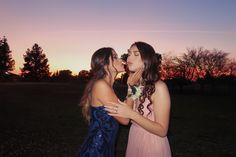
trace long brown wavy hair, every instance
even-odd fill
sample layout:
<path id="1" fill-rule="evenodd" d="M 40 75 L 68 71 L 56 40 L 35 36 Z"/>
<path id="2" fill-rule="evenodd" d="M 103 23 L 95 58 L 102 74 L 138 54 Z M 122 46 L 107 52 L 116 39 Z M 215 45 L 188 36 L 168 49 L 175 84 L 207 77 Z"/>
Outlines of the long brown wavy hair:
<path id="1" fill-rule="evenodd" d="M 147 107 L 149 111 L 148 116 L 151 112 L 151 111 L 150 107 L 152 103 L 151 96 L 155 91 L 155 84 L 160 78 L 160 73 L 161 55 L 155 52 L 154 48 L 150 45 L 144 42 L 136 42 L 131 45 L 131 47 L 135 45 L 138 49 L 140 53 L 142 61 L 144 62 L 144 71 L 142 75 L 142 85 L 144 85 L 143 91 L 140 97 L 139 98 L 140 103 L 138 106 L 138 110 L 141 115 L 145 114 L 143 110 L 144 106 L 143 104 L 146 98 L 150 101 Z"/>
<path id="2" fill-rule="evenodd" d="M 80 104 L 82 107 L 82 112 L 83 116 L 88 123 L 89 123 L 91 117 L 90 116 L 91 95 L 91 93 L 93 86 L 96 81 L 97 80 L 105 78 L 108 74 L 104 67 L 107 65 L 109 65 L 109 60 L 110 56 L 113 62 L 112 52 L 114 49 L 110 47 L 99 48 L 92 56 L 91 61 L 91 69 L 90 71 L 92 76 L 88 83 L 87 84 L 83 93 L 83 95 L 81 99 Z M 109 69 L 108 72 L 110 73 Z"/>

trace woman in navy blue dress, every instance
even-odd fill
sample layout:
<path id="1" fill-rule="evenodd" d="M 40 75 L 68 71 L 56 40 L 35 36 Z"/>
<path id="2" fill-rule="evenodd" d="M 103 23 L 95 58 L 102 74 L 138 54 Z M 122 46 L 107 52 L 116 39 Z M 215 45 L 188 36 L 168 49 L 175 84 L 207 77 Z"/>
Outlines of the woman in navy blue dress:
<path id="1" fill-rule="evenodd" d="M 106 113 L 108 112 L 104 110 L 104 105 L 109 105 L 108 102 L 117 102 L 118 104 L 118 99 L 114 92 L 112 87 L 116 76 L 118 73 L 124 71 L 124 66 L 122 60 L 118 58 L 117 54 L 114 49 L 107 47 L 97 50 L 93 55 L 91 61 L 91 69 L 92 77 L 90 81 L 88 82 L 81 100 L 82 110 L 83 115 L 89 124 L 89 129 L 88 134 L 84 142 L 81 147 L 77 157 L 114 157 L 115 151 L 115 145 L 116 137 L 119 126 L 118 122 L 125 125 L 129 124 L 129 119 L 116 116 L 112 117 Z M 131 108 L 133 103 L 132 99 L 125 101 Z M 135 81 L 135 77 L 128 79 L 130 84 L 131 82 Z M 116 109 L 116 106 L 113 106 L 114 110 Z"/>

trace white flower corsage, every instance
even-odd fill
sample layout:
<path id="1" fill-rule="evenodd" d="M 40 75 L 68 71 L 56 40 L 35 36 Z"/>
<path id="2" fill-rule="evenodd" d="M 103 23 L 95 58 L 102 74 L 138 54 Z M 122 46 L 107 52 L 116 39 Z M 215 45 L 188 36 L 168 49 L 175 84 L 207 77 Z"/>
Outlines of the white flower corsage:
<path id="1" fill-rule="evenodd" d="M 143 86 L 139 85 L 141 86 L 137 86 L 135 85 L 131 86 L 129 85 L 128 89 L 127 98 L 131 97 L 133 100 L 137 99 L 141 96 L 143 88 Z"/>

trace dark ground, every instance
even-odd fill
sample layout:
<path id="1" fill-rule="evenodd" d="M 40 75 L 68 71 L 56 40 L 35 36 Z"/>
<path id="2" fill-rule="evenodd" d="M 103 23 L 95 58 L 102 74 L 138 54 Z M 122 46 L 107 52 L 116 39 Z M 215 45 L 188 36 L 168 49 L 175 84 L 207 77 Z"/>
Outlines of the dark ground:
<path id="1" fill-rule="evenodd" d="M 82 119 L 81 114 L 80 107 L 77 106 L 83 89 L 75 83 L 0 83 L 0 157 L 74 157 L 79 148 L 87 132 L 87 127 Z M 235 98 L 236 94 L 226 95 L 228 94 L 205 94 L 207 95 L 186 93 L 184 94 L 171 94 L 172 103 L 171 118 L 168 136 L 169 139 L 173 157 L 236 157 L 235 145 L 236 137 L 236 129 Z M 117 157 L 124 157 L 127 141 L 128 131 L 129 127 L 121 126 L 117 144 Z"/>

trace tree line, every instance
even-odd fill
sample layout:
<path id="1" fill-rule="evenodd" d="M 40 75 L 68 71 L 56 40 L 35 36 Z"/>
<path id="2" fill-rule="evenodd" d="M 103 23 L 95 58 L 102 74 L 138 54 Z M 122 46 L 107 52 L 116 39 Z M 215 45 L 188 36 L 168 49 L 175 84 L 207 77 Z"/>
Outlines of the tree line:
<path id="1" fill-rule="evenodd" d="M 229 54 L 221 50 L 214 49 L 210 50 L 201 47 L 197 49 L 193 48 L 188 48 L 185 53 L 183 53 L 179 56 L 174 56 L 169 54 L 165 54 L 161 55 L 157 53 L 161 60 L 161 69 L 162 79 L 171 84 L 176 84 L 180 88 L 187 84 L 196 83 L 200 84 L 202 86 L 211 82 L 221 82 L 228 81 L 235 82 L 236 70 L 236 64 L 235 59 L 229 58 Z M 65 70 L 61 70 L 51 73 L 49 68 L 50 68 L 46 55 L 41 47 L 36 43 L 32 46 L 31 50 L 28 48 L 23 56 L 24 60 L 23 67 L 20 68 L 21 72 L 19 76 L 15 75 L 10 72 L 14 70 L 15 61 L 12 57 L 12 51 L 11 51 L 6 37 L 2 37 L 4 38 L 0 38 L 0 81 L 9 81 L 13 80 L 22 81 L 69 81 L 76 80 L 85 81 L 89 80 L 91 75 L 90 71 L 86 70 L 82 70 L 75 76 L 72 75 L 72 71 L 67 69 Z M 127 77 L 127 73 L 124 73 L 119 80 L 120 82 L 124 82 Z M 121 58 L 125 61 L 127 58 L 127 54 L 123 54 Z"/>

